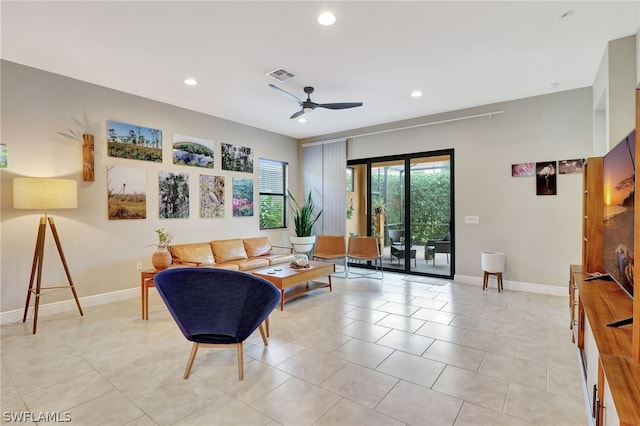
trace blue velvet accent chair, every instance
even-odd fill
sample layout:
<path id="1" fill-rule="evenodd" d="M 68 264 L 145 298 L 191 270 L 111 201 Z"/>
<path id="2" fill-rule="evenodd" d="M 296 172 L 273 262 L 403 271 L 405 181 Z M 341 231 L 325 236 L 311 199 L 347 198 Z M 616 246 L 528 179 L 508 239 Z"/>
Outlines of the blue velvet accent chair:
<path id="1" fill-rule="evenodd" d="M 189 267 L 168 269 L 155 275 L 155 286 L 170 313 L 187 340 L 194 342 L 183 379 L 188 378 L 199 347 L 235 347 L 237 351 L 239 380 L 243 380 L 243 343 L 256 329 L 260 331 L 264 344 L 268 345 L 267 336 L 262 324 L 266 322 L 268 335 L 268 317 L 280 301 L 280 291 L 268 281 L 247 273 L 222 269 Z"/>

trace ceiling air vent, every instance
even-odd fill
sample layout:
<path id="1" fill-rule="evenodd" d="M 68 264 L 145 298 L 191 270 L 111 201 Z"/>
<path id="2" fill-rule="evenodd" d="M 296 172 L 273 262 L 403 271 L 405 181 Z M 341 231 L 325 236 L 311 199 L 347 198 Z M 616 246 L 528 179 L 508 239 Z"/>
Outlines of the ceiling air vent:
<path id="1" fill-rule="evenodd" d="M 287 70 L 283 68 L 279 68 L 279 69 L 274 70 L 267 74 L 268 76 L 277 80 L 281 82 L 287 81 L 289 79 L 295 76 L 294 74 Z"/>

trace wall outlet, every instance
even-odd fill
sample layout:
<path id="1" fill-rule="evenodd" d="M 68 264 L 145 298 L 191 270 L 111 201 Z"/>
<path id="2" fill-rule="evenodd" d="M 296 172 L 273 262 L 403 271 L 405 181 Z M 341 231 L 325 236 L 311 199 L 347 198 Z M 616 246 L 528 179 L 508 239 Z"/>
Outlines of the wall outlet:
<path id="1" fill-rule="evenodd" d="M 465 216 L 465 224 L 479 224 L 479 216 Z"/>
<path id="2" fill-rule="evenodd" d="M 137 262 L 136 265 L 136 269 L 139 271 L 143 270 L 142 269 L 142 262 Z"/>

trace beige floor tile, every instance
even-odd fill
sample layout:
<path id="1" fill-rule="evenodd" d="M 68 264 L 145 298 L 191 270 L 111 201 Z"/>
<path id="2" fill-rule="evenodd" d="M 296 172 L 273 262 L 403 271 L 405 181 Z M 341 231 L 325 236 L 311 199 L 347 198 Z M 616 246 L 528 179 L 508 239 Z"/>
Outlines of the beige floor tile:
<path id="1" fill-rule="evenodd" d="M 124 425 L 144 415 L 144 413 L 133 403 L 120 393 L 116 391 L 112 391 L 97 398 L 92 399 L 69 410 L 70 415 L 72 420 L 71 424 L 86 425 Z"/>
<path id="2" fill-rule="evenodd" d="M 375 324 L 386 327 L 411 333 L 415 332 L 418 329 L 425 324 L 426 321 L 420 319 L 394 314 L 389 314 Z"/>
<path id="3" fill-rule="evenodd" d="M 371 309 L 360 307 L 358 307 L 346 313 L 345 312 L 345 316 L 352 319 L 364 322 L 375 323 L 379 321 L 385 317 L 389 315 L 389 313 Z"/>
<path id="4" fill-rule="evenodd" d="M 331 392 L 303 381 L 294 377 L 261 398 L 251 404 L 252 407 L 266 415 L 272 419 L 284 425 L 311 425 L 338 403 L 340 397 Z"/>
<path id="5" fill-rule="evenodd" d="M 260 345 L 255 345 L 250 348 L 244 350 L 245 357 L 250 357 L 273 366 L 277 365 L 297 354 L 305 349 L 305 346 L 288 339 L 281 338 L 278 334 L 276 338 L 272 330 L 268 346 Z"/>
<path id="6" fill-rule="evenodd" d="M 465 402 L 455 423 L 455 426 L 530 426 L 534 424 L 516 418 L 467 402 Z"/>
<path id="7" fill-rule="evenodd" d="M 389 332 L 391 328 L 363 322 L 357 321 L 339 330 L 341 334 L 368 341 L 373 342 L 377 341 Z"/>
<path id="8" fill-rule="evenodd" d="M 548 364 L 567 371 L 568 373 L 576 372 L 578 368 L 578 363 L 575 348 L 564 346 L 555 346 L 551 347 L 546 345 L 537 344 L 534 342 L 520 341 L 518 347 L 516 356 L 519 358 L 541 362 Z"/>
<path id="9" fill-rule="evenodd" d="M 422 336 L 398 330 L 392 330 L 376 342 L 377 345 L 380 345 L 416 355 L 422 355 L 435 340 L 432 338 Z"/>
<path id="10" fill-rule="evenodd" d="M 461 343 L 466 346 L 489 352 L 511 356 L 515 355 L 518 348 L 519 340 L 507 337 L 502 337 L 487 333 L 471 330 L 464 338 Z"/>
<path id="11" fill-rule="evenodd" d="M 374 343 L 369 342 L 354 338 L 349 341 L 335 350 L 333 353 L 344 360 L 352 362 L 368 368 L 374 369 L 392 353 L 393 349 Z"/>
<path id="12" fill-rule="evenodd" d="M 34 391 L 24 394 L 23 398 L 31 411 L 38 412 L 52 411 L 51 412 L 70 410 L 71 408 L 115 390 L 114 386 L 94 370 L 81 375 L 70 378 L 45 387 L 41 387 Z"/>
<path id="13" fill-rule="evenodd" d="M 424 425 L 428 424 L 442 426 L 446 426 L 453 425 L 457 415 L 462 405 L 462 400 L 436 392 L 408 382 L 400 381 L 385 397 L 375 410 L 409 425 Z"/>
<path id="14" fill-rule="evenodd" d="M 316 385 L 325 380 L 347 364 L 347 361 L 343 360 L 334 352 L 329 353 L 322 351 L 318 351 L 311 349 L 306 349 L 298 354 L 279 364 L 277 368 L 291 375 L 307 381 Z M 344 345 L 348 345 L 356 339 L 352 339 Z"/>
<path id="15" fill-rule="evenodd" d="M 440 310 L 448 303 L 443 301 L 437 300 L 432 300 L 438 293 L 432 292 L 430 293 L 434 296 L 428 298 L 424 297 L 416 297 L 408 303 L 412 306 L 417 306 L 423 308 L 431 309 L 436 310 Z"/>
<path id="16" fill-rule="evenodd" d="M 487 333 L 494 333 L 497 328 L 499 323 L 498 321 L 482 319 L 476 317 L 458 314 L 457 314 L 453 320 L 448 325 L 464 328 L 471 330 L 480 331 Z"/>
<path id="17" fill-rule="evenodd" d="M 394 377 L 429 388 L 433 385 L 436 380 L 445 368 L 446 364 L 429 359 L 399 351 L 396 351 L 383 362 L 375 370 Z"/>
<path id="18" fill-rule="evenodd" d="M 454 343 L 460 343 L 462 341 L 469 330 L 467 329 L 431 322 L 428 322 L 415 332 L 416 334 Z"/>
<path id="19" fill-rule="evenodd" d="M 408 305 L 404 303 L 393 302 L 389 301 L 383 305 L 376 308 L 378 310 L 384 312 L 400 315 L 406 316 L 410 316 L 420 308 L 418 306 L 414 306 Z"/>
<path id="20" fill-rule="evenodd" d="M 552 425 L 575 426 L 587 424 L 585 409 L 584 405 L 576 402 L 574 398 L 560 394 L 549 393 L 537 390 L 518 384 L 510 384 L 505 406 L 504 412 L 509 415 L 540 425 Z"/>
<path id="21" fill-rule="evenodd" d="M 202 426 L 219 425 L 242 426 L 259 426 L 272 424 L 273 420 L 257 410 L 228 395 L 218 399 L 176 422 L 174 426 Z"/>
<path id="22" fill-rule="evenodd" d="M 349 364 L 325 381 L 320 386 L 328 391 L 370 408 L 374 408 L 398 381 L 398 379 L 390 376 L 355 364 Z"/>
<path id="23" fill-rule="evenodd" d="M 192 374 L 187 381 L 179 377 L 173 382 L 164 384 L 153 390 L 140 394 L 126 394 L 126 396 L 148 415 L 157 425 L 169 425 L 201 408 L 210 404 L 224 397 L 225 393 L 211 385 L 210 380 Z"/>
<path id="24" fill-rule="evenodd" d="M 238 380 L 237 367 L 231 363 L 227 363 L 220 368 L 208 369 L 203 376 L 209 384 L 246 403 L 250 403 L 275 389 L 290 379 L 291 375 L 275 367 L 256 361 L 252 361 L 244 364 L 244 380 Z"/>
<path id="25" fill-rule="evenodd" d="M 497 412 L 502 412 L 507 392 L 508 385 L 508 381 L 483 375 L 475 372 L 448 365 L 438 379 L 432 388 L 434 390 L 463 400 L 468 401 Z"/>
<path id="26" fill-rule="evenodd" d="M 421 308 L 413 314 L 411 318 L 415 318 L 427 321 L 439 323 L 447 325 L 454 319 L 456 315 L 452 313 L 446 312 L 425 308 Z"/>
<path id="27" fill-rule="evenodd" d="M 305 347 L 329 352 L 334 350 L 351 339 L 351 334 L 343 332 L 345 329 L 350 330 L 364 328 L 363 325 L 367 327 L 375 327 L 377 326 L 356 321 L 344 328 L 340 329 L 340 333 L 333 332 L 323 329 L 318 329 L 312 330 L 296 338 L 295 342 Z"/>
<path id="28" fill-rule="evenodd" d="M 485 351 L 480 350 L 439 340 L 436 340 L 427 350 L 422 356 L 434 360 L 462 368 L 473 371 L 477 371 L 485 355 Z"/>
<path id="29" fill-rule="evenodd" d="M 343 399 L 330 410 L 330 411 L 320 418 L 320 420 L 313 425 L 316 426 L 404 426 L 404 423 L 391 418 L 383 414 L 377 412 L 371 409 L 360 405 L 348 400 Z"/>
<path id="30" fill-rule="evenodd" d="M 540 344 L 546 345 L 548 340 L 548 331 L 546 327 L 538 328 L 534 326 L 528 326 L 526 332 L 523 332 L 523 325 L 509 322 L 504 322 L 499 324 L 494 333 L 496 336 L 507 337 L 515 339 L 533 342 Z M 532 324 L 537 324 L 534 320 Z"/>
<path id="31" fill-rule="evenodd" d="M 536 389 L 544 391 L 547 390 L 547 365 L 543 363 L 506 356 L 487 352 L 481 365 L 478 372 L 488 376 L 500 378 Z"/>

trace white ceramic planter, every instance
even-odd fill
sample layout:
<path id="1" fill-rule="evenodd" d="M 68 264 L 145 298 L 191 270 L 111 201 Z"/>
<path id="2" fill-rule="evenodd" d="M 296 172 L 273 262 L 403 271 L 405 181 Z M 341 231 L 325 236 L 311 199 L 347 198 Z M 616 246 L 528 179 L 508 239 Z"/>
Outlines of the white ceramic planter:
<path id="1" fill-rule="evenodd" d="M 486 272 L 493 273 L 500 273 L 504 272 L 505 266 L 505 257 L 504 253 L 496 252 L 481 252 L 481 258 L 482 270 Z"/>
<path id="2" fill-rule="evenodd" d="M 295 252 L 298 253 L 308 253 L 312 250 L 314 245 L 316 241 L 316 236 L 314 235 L 312 236 L 304 237 L 290 236 L 290 240 Z"/>

